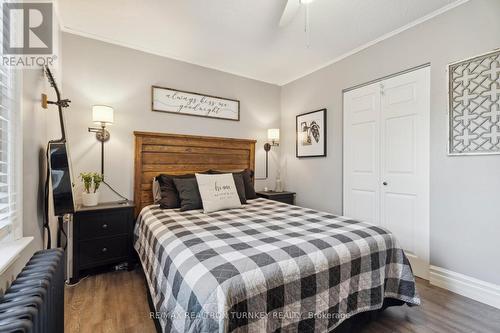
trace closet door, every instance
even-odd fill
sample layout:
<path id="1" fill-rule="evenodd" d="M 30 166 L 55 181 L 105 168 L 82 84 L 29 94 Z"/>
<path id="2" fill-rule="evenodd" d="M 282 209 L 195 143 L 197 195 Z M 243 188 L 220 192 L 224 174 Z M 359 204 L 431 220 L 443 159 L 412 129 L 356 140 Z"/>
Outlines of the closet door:
<path id="1" fill-rule="evenodd" d="M 428 270 L 429 226 L 429 149 L 430 69 L 428 67 L 383 81 L 381 87 L 381 121 L 380 125 L 381 167 L 381 225 L 395 234 L 411 263 L 415 274 L 426 279 Z"/>
<path id="2" fill-rule="evenodd" d="M 380 221 L 380 112 L 380 87 L 377 83 L 348 92 L 344 94 L 344 189 L 343 193 L 344 211 L 345 216 L 379 225 Z"/>
<path id="3" fill-rule="evenodd" d="M 417 276 L 428 278 L 429 246 L 429 137 L 430 95 L 430 68 L 427 67 L 344 93 L 344 215 L 387 228 L 395 235 L 408 257 Z"/>

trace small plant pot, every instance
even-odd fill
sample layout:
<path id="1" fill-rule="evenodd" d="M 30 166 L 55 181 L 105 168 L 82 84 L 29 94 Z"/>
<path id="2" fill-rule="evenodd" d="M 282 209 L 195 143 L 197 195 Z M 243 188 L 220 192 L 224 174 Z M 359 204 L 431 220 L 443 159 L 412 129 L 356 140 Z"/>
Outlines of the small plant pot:
<path id="1" fill-rule="evenodd" d="M 99 200 L 99 192 L 91 193 L 83 192 L 82 195 L 82 202 L 83 206 L 95 206 L 98 204 Z"/>

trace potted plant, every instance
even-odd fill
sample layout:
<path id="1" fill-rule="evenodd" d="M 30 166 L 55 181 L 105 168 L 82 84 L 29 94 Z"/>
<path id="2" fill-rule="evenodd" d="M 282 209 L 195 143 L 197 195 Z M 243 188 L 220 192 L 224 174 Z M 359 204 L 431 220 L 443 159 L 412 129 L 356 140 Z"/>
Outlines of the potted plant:
<path id="1" fill-rule="evenodd" d="M 97 206 L 99 199 L 99 187 L 103 180 L 103 178 L 101 174 L 93 172 L 88 172 L 86 173 L 80 173 L 80 178 L 83 183 L 84 190 L 82 194 L 82 204 L 85 206 Z"/>

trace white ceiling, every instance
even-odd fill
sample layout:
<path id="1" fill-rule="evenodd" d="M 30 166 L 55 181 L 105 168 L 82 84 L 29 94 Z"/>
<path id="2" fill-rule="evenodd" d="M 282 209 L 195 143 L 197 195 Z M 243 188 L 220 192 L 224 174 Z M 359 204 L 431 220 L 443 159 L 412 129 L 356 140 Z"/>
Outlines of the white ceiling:
<path id="1" fill-rule="evenodd" d="M 59 12 L 64 31 L 71 32 L 180 60 L 275 84 L 285 84 L 337 60 L 371 43 L 447 10 L 468 0 L 317 0 L 310 4 L 310 20 L 311 24 L 310 47 L 306 47 L 306 36 L 304 32 L 304 8 L 299 12 L 289 26 L 280 29 L 278 25 L 286 0 L 86 0 L 61 0 L 59 4 Z"/>

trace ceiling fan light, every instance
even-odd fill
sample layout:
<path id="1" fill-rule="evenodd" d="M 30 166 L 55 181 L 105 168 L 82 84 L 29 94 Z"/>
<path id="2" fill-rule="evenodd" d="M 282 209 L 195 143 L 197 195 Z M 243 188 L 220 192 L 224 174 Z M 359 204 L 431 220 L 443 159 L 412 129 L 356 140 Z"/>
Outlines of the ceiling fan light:
<path id="1" fill-rule="evenodd" d="M 301 4 L 305 4 L 306 5 L 311 3 L 315 0 L 300 0 Z"/>

